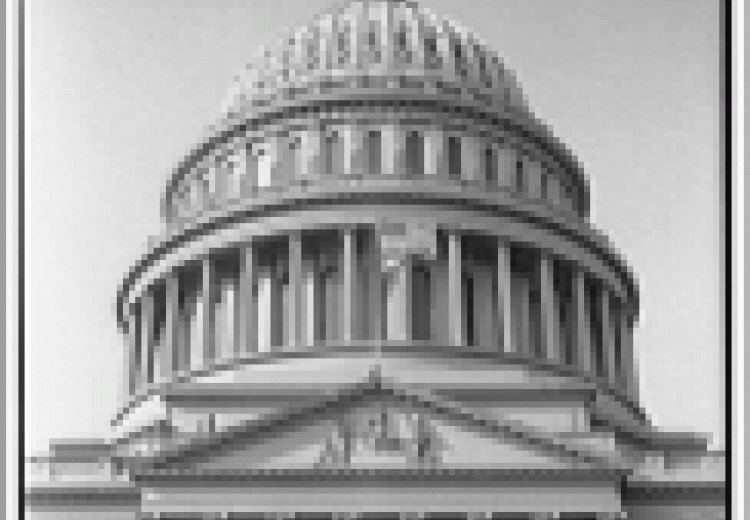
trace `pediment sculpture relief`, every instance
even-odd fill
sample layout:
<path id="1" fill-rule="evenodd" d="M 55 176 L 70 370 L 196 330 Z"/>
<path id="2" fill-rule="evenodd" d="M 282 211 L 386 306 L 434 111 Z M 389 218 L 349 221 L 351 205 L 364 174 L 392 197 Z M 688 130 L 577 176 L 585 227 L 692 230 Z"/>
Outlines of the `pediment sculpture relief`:
<path id="1" fill-rule="evenodd" d="M 320 465 L 366 465 L 370 463 L 389 463 L 413 465 L 433 464 L 438 462 L 443 443 L 430 423 L 429 419 L 423 414 L 386 405 L 382 405 L 343 417 L 335 423 L 334 430 L 328 439 L 319 461 Z"/>

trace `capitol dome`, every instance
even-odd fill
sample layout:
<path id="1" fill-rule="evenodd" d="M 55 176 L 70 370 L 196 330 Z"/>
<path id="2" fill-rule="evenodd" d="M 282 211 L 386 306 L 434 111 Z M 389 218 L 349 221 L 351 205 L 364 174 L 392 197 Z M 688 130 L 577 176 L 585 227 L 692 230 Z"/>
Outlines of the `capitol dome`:
<path id="1" fill-rule="evenodd" d="M 330 8 L 305 25 L 296 27 L 264 50 L 236 77 L 219 118 L 196 148 L 180 164 L 166 191 L 163 210 L 168 221 L 182 223 L 219 206 L 224 210 L 229 202 L 265 187 L 287 186 L 318 176 L 320 165 L 292 165 L 295 151 L 305 134 L 289 127 L 275 134 L 279 139 L 255 138 L 254 128 L 316 117 L 324 113 L 349 112 L 355 106 L 360 113 L 384 111 L 383 116 L 399 107 L 413 114 L 414 128 L 444 128 L 436 114 L 471 124 L 477 136 L 474 176 L 461 179 L 489 191 L 513 189 L 514 179 L 493 178 L 496 161 L 526 161 L 525 171 L 540 171 L 528 180 L 530 199 L 544 198 L 552 210 L 569 218 L 586 218 L 589 205 L 588 185 L 576 159 L 548 128 L 531 113 L 512 73 L 503 66 L 502 60 L 473 33 L 408 1 L 354 1 Z M 253 187 L 236 179 L 207 189 L 212 193 L 208 200 L 189 200 L 197 182 L 211 183 L 212 176 L 200 173 L 215 168 L 233 171 L 243 168 L 237 147 L 248 147 L 250 160 L 258 171 Z M 346 172 L 351 178 L 372 176 L 362 160 Z M 343 132 L 339 132 L 343 146 L 365 146 Z M 276 168 L 265 167 L 268 161 L 282 164 Z M 540 183 L 543 176 L 546 193 L 542 196 Z M 408 168 L 396 175 L 412 175 Z"/>
<path id="2" fill-rule="evenodd" d="M 365 353 L 445 351 L 457 356 L 494 353 L 515 363 L 523 360 L 592 377 L 626 404 L 633 400 L 631 335 L 638 311 L 636 282 L 605 236 L 588 225 L 588 186 L 576 160 L 528 110 L 516 82 L 497 56 L 470 32 L 407 1 L 354 1 L 329 9 L 306 25 L 295 27 L 248 66 L 236 80 L 220 120 L 182 162 L 168 184 L 163 203 L 164 233 L 127 276 L 118 295 L 118 320 L 132 342 L 129 393 L 134 396 L 176 378 L 193 379 L 218 367 L 236 369 L 248 360 L 316 352 L 327 357 L 336 351 Z"/>

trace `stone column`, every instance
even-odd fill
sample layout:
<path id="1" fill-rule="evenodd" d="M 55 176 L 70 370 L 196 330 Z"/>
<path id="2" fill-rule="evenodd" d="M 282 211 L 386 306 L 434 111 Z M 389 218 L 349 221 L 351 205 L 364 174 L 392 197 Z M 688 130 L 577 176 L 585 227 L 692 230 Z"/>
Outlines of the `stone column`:
<path id="1" fill-rule="evenodd" d="M 575 307 L 575 329 L 576 331 L 574 344 L 577 348 L 576 355 L 579 369 L 586 373 L 592 373 L 592 347 L 590 329 L 590 323 L 591 315 L 586 296 L 585 283 L 586 274 L 581 270 L 574 270 L 573 290 L 574 294 L 573 300 Z"/>
<path id="2" fill-rule="evenodd" d="M 238 313 L 239 339 L 237 343 L 238 354 L 242 355 L 257 352 L 258 333 L 257 328 L 257 301 L 255 249 L 253 243 L 248 243 L 239 250 L 240 261 L 239 270 L 239 296 L 236 300 L 239 307 Z"/>
<path id="3" fill-rule="evenodd" d="M 430 128 L 424 135 L 424 147 L 425 151 L 424 162 L 424 174 L 427 176 L 438 176 L 441 172 L 443 160 L 443 133 L 441 129 Z"/>
<path id="4" fill-rule="evenodd" d="M 560 354 L 560 333 L 558 303 L 555 297 L 554 284 L 554 261 L 552 255 L 542 251 L 540 258 L 540 303 L 542 330 L 541 338 L 547 362 L 559 362 L 561 357 Z"/>
<path id="5" fill-rule="evenodd" d="M 349 145 L 348 149 L 349 155 L 349 169 L 346 173 L 359 177 L 366 175 L 368 171 L 368 160 L 369 160 L 366 136 L 368 132 L 360 126 L 353 125 L 349 127 Z"/>
<path id="6" fill-rule="evenodd" d="M 375 340 L 380 340 L 384 339 L 383 331 L 384 315 L 386 311 L 383 307 L 383 278 L 381 240 L 377 230 L 373 230 L 369 237 L 368 244 L 368 270 L 367 275 L 369 276 L 368 285 L 368 312 L 367 321 L 371 324 L 368 328 L 368 339 Z"/>
<path id="7" fill-rule="evenodd" d="M 396 123 L 382 126 L 382 171 L 384 175 L 394 175 L 398 177 L 406 175 L 405 134 L 405 131 Z"/>
<path id="8" fill-rule="evenodd" d="M 170 379 L 172 374 L 179 369 L 181 358 L 180 354 L 179 329 L 180 325 L 179 308 L 179 273 L 175 270 L 168 274 L 165 280 L 165 331 L 164 340 L 162 344 L 162 351 L 163 355 L 160 367 L 162 371 L 162 379 Z"/>
<path id="9" fill-rule="evenodd" d="M 462 164 L 461 168 L 462 172 L 461 177 L 463 181 L 477 181 L 482 177 L 480 151 L 480 138 L 475 135 L 470 135 L 464 137 L 461 141 L 461 158 Z"/>
<path id="10" fill-rule="evenodd" d="M 343 154 L 343 165 L 342 170 L 344 175 L 349 176 L 352 172 L 353 139 L 352 132 L 352 125 L 342 125 L 339 129 L 339 134 L 342 141 Z"/>
<path id="11" fill-rule="evenodd" d="M 519 331 L 518 329 L 519 351 L 524 357 L 531 358 L 535 357 L 534 345 L 532 341 L 531 328 L 531 288 L 532 279 L 522 275 L 517 281 L 519 296 L 518 313 Z"/>
<path id="12" fill-rule="evenodd" d="M 499 331 L 499 337 L 501 349 L 503 353 L 517 352 L 518 347 L 515 332 L 515 327 L 513 309 L 512 286 L 511 259 L 511 245 L 499 238 L 497 249 L 498 249 L 497 274 L 497 304 Z"/>
<path id="13" fill-rule="evenodd" d="M 320 277 L 316 262 L 311 258 L 303 273 L 304 283 L 304 297 L 305 303 L 304 307 L 305 311 L 305 324 L 303 340 L 303 344 L 310 347 L 316 343 L 316 332 L 319 319 L 317 314 L 319 310 L 318 294 L 319 290 L 318 284 Z"/>
<path id="14" fill-rule="evenodd" d="M 150 291 L 146 288 L 141 295 L 140 319 L 141 370 L 141 376 L 140 387 L 142 388 L 154 381 L 154 346 L 153 342 L 154 306 L 153 297 Z"/>
<path id="15" fill-rule="evenodd" d="M 289 237 L 288 253 L 289 271 L 289 286 L 288 290 L 289 302 L 288 307 L 289 311 L 287 328 L 289 336 L 289 345 L 293 347 L 300 345 L 302 333 L 301 327 L 302 323 L 302 312 L 301 308 L 302 298 L 302 236 L 298 233 L 292 233 Z"/>
<path id="16" fill-rule="evenodd" d="M 614 337 L 612 323 L 612 317 L 611 292 L 607 286 L 603 284 L 600 288 L 601 294 L 600 302 L 601 314 L 602 340 L 601 351 L 602 355 L 601 364 L 601 376 L 611 385 L 614 381 L 616 372 L 615 368 L 614 349 Z"/>
<path id="17" fill-rule="evenodd" d="M 412 255 L 408 254 L 402 258 L 399 268 L 397 281 L 398 285 L 400 316 L 401 322 L 399 339 L 405 341 L 411 341 L 413 338 L 413 259 Z"/>
<path id="18" fill-rule="evenodd" d="M 299 176 L 304 179 L 311 177 L 320 175 L 323 162 L 322 154 L 323 148 L 323 138 L 324 140 L 323 130 L 317 127 L 312 127 L 301 133 L 301 149 L 298 155 L 300 163 Z"/>
<path id="19" fill-rule="evenodd" d="M 461 346 L 465 343 L 463 335 L 463 330 L 464 310 L 462 307 L 462 252 L 461 233 L 453 231 L 448 233 L 448 282 L 449 334 L 451 342 L 455 346 Z"/>
<path id="20" fill-rule="evenodd" d="M 356 293 L 357 280 L 356 279 L 356 257 L 357 253 L 356 248 L 356 229 L 352 228 L 347 228 L 342 231 L 343 237 L 343 304 L 343 341 L 350 342 L 356 338 L 356 329 L 358 321 L 360 318 L 357 313 L 356 304 L 358 300 Z"/>
<path id="21" fill-rule="evenodd" d="M 140 337 L 138 327 L 138 315 L 132 307 L 128 310 L 125 333 L 125 347 L 126 351 L 124 371 L 124 390 L 123 394 L 124 402 L 128 401 L 130 396 L 134 395 L 137 392 L 139 384 L 140 360 Z"/>
<path id="22" fill-rule="evenodd" d="M 211 362 L 215 356 L 215 331 L 214 327 L 215 321 L 215 307 L 216 271 L 213 259 L 209 255 L 202 260 L 201 294 L 197 304 L 201 307 L 200 317 L 201 319 L 201 347 L 199 350 L 202 354 L 201 365 L 205 365 Z"/>
<path id="23" fill-rule="evenodd" d="M 621 386 L 625 389 L 627 396 L 634 400 L 637 400 L 637 386 L 638 382 L 635 376 L 635 362 L 633 346 L 633 333 L 631 321 L 623 306 L 621 306 L 621 313 L 618 319 L 620 319 L 620 340 L 622 365 L 620 368 L 620 374 Z"/>

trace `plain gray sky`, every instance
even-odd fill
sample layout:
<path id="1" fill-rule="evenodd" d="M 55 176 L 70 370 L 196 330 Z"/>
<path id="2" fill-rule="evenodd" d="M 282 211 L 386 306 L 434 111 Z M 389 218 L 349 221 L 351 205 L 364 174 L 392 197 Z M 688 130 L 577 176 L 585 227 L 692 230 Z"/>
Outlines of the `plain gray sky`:
<path id="1" fill-rule="evenodd" d="M 27 3 L 26 124 L 26 384 L 25 437 L 28 452 L 45 450 L 50 439 L 103 435 L 117 406 L 124 350 L 115 325 L 114 296 L 125 271 L 145 252 L 146 237 L 159 229 L 159 199 L 171 170 L 217 115 L 231 80 L 258 47 L 286 27 L 307 21 L 328 2 L 291 0 L 189 0 L 156 2 L 149 0 L 31 0 Z M 666 429 L 711 432 L 716 444 L 724 445 L 724 357 L 721 286 L 720 171 L 719 129 L 720 25 L 719 0 L 424 0 L 420 5 L 450 17 L 481 35 L 515 70 L 532 107 L 576 153 L 591 181 L 593 220 L 618 245 L 639 278 L 642 299 L 641 322 L 635 336 L 643 400 L 656 425 Z"/>

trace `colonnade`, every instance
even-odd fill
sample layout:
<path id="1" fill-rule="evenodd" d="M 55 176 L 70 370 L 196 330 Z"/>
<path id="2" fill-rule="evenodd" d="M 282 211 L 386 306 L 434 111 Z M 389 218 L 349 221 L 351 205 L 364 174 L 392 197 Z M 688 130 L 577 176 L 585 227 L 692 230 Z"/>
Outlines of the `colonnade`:
<path id="1" fill-rule="evenodd" d="M 430 346 L 453 346 L 458 352 L 493 352 L 576 369 L 605 380 L 607 384 L 632 395 L 635 391 L 631 319 L 617 292 L 588 273 L 549 252 L 495 238 L 438 229 L 424 231 L 421 239 L 407 231 L 391 231 L 362 226 L 257 239 L 228 250 L 217 250 L 192 263 L 177 268 L 145 290 L 130 305 L 126 315 L 129 359 L 126 387 L 130 396 L 150 384 L 169 380 L 177 374 L 248 356 L 331 348 L 369 348 L 386 342 L 429 351 Z"/>

